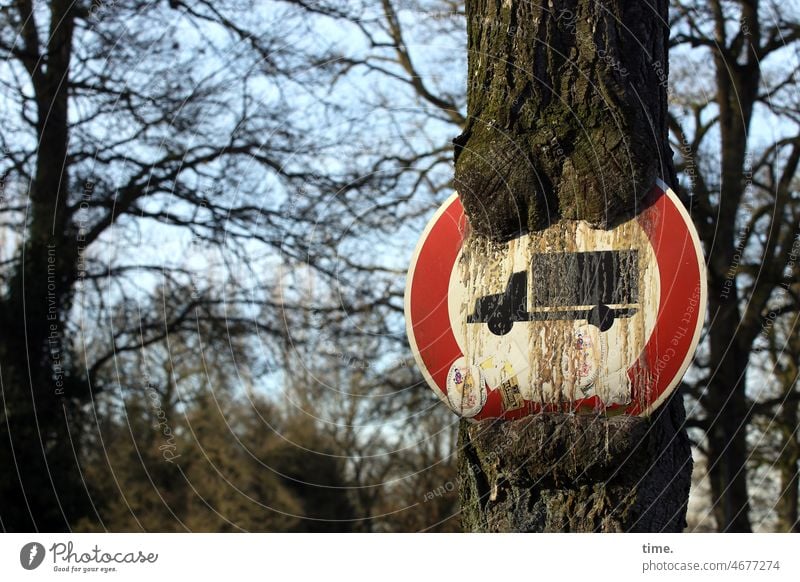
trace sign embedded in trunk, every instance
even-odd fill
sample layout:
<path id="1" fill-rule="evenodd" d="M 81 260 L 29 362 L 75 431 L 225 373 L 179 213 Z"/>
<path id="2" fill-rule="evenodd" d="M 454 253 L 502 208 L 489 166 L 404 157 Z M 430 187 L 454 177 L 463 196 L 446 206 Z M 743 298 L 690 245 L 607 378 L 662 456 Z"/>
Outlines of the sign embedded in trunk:
<path id="1" fill-rule="evenodd" d="M 457 194 L 446 201 L 427 227 L 413 257 L 406 289 L 405 306 L 408 334 L 414 356 L 432 390 L 459 415 L 476 420 L 501 417 L 510 419 L 541 411 L 565 411 L 648 414 L 671 393 L 687 369 L 697 345 L 704 318 L 706 298 L 705 268 L 698 238 L 688 214 L 672 191 L 659 182 L 648 197 L 640 214 L 608 230 L 592 229 L 586 222 L 562 220 L 539 232 L 527 233 L 503 245 L 468 236 L 468 224 Z"/>

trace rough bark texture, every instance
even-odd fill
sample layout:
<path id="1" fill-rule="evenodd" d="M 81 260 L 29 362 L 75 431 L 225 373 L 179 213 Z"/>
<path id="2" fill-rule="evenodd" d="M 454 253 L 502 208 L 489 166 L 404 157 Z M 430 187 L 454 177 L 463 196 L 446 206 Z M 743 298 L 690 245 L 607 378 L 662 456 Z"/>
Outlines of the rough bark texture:
<path id="1" fill-rule="evenodd" d="M 535 532 L 643 532 L 680 531 L 684 528 L 692 465 L 689 443 L 683 431 L 685 416 L 681 397 L 677 396 L 650 420 L 623 416 L 611 418 L 577 415 L 540 415 L 513 422 L 485 422 L 474 425 L 463 423 L 460 431 L 462 523 L 466 531 L 495 532 L 512 531 Z"/>
<path id="2" fill-rule="evenodd" d="M 711 239 L 706 239 L 707 248 L 712 249 L 708 280 L 709 312 L 715 314 L 709 333 L 710 360 L 714 365 L 707 392 L 708 396 L 706 408 L 712 421 L 707 431 L 709 475 L 714 503 L 714 513 L 719 531 L 744 533 L 752 531 L 749 515 L 750 507 L 747 488 L 747 468 L 748 448 L 745 431 L 748 406 L 746 395 L 747 365 L 755 336 L 761 331 L 761 324 L 745 326 L 739 308 L 739 293 L 736 284 L 730 286 L 729 270 L 735 259 L 740 234 L 736 219 L 745 189 L 743 171 L 747 154 L 747 138 L 757 95 L 759 91 L 761 63 L 748 52 L 747 61 L 743 66 L 730 67 L 737 57 L 714 50 L 721 153 L 720 203 Z M 760 42 L 757 6 L 743 6 L 742 20 L 752 23 L 752 43 L 758 47 Z M 717 43 L 726 46 L 723 17 L 715 17 Z M 756 296 L 749 300 L 756 305 L 761 303 Z M 721 10 L 719 3 L 715 3 L 715 10 Z"/>
<path id="3" fill-rule="evenodd" d="M 609 226 L 619 214 L 632 210 L 658 177 L 668 177 L 672 170 L 666 122 L 667 1 L 581 0 L 469 0 L 467 4 L 469 65 L 468 76 L 468 122 L 463 134 L 456 139 L 455 183 L 476 232 L 501 240 L 526 229 L 539 230 L 558 217 L 584 219 L 597 226 Z"/>
<path id="4" fill-rule="evenodd" d="M 800 362 L 792 357 L 787 358 L 785 366 L 780 363 L 784 352 L 775 346 L 770 346 L 771 351 L 776 354 L 773 358 L 774 370 L 777 378 L 783 386 L 782 403 L 778 409 L 777 417 L 773 421 L 779 434 L 778 453 L 775 463 L 780 477 L 779 486 L 780 493 L 775 508 L 778 520 L 777 531 L 782 532 L 800 533 L 800 441 L 797 434 L 799 421 L 800 403 L 791 397 L 800 373 Z M 794 335 L 788 342 L 788 354 L 800 354 L 800 336 Z"/>
<path id="5" fill-rule="evenodd" d="M 796 434 L 798 422 L 798 407 L 796 403 L 786 403 L 780 408 L 781 423 L 781 448 L 777 463 L 779 467 L 780 481 L 780 496 L 776 505 L 779 526 L 778 531 L 783 532 L 800 533 L 800 515 L 798 511 L 798 487 L 800 483 L 800 476 L 798 472 L 800 465 L 800 444 L 797 439 Z"/>
<path id="6" fill-rule="evenodd" d="M 70 338 L 63 317 L 71 305 L 73 285 L 77 277 L 77 234 L 69 225 L 67 192 L 69 178 L 63 162 L 68 156 L 68 77 L 75 19 L 75 5 L 69 0 L 55 0 L 50 3 L 50 29 L 46 46 L 39 46 L 34 20 L 35 14 L 31 0 L 19 0 L 16 4 L 24 23 L 21 31 L 36 100 L 39 142 L 35 177 L 30 186 L 29 224 L 23 252 L 10 281 L 7 295 L 0 299 L 0 325 L 4 331 L 0 344 L 0 379 L 5 413 L 0 422 L 0 465 L 6 473 L 0 483 L 0 529 L 7 531 L 65 531 L 69 524 L 90 510 L 85 488 L 75 457 L 75 444 L 80 438 L 73 418 L 75 398 L 85 394 L 85 384 L 73 370 L 69 356 Z"/>
<path id="7" fill-rule="evenodd" d="M 468 125 L 456 141 L 456 184 L 475 234 L 503 241 L 522 231 L 540 229 L 558 219 L 582 219 L 604 228 L 637 211 L 637 204 L 659 177 L 672 184 L 676 182 L 668 143 L 666 86 L 668 29 L 666 0 L 628 2 L 621 0 L 560 0 L 527 2 L 516 0 L 467 0 L 469 62 Z M 601 416 L 541 415 L 513 422 L 462 423 L 460 434 L 462 523 L 466 531 L 680 531 L 684 528 L 692 464 L 682 397 L 677 393 L 649 419 Z"/>

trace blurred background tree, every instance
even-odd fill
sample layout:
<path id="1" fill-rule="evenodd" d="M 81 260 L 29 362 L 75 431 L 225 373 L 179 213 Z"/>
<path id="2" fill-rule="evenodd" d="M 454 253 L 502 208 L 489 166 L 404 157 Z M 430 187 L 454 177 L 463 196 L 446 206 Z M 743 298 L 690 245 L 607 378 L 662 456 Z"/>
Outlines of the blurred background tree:
<path id="1" fill-rule="evenodd" d="M 779 369 L 763 366 L 772 357 L 795 359 L 787 342 L 797 331 L 799 305 L 796 263 L 800 255 L 800 199 L 796 177 L 800 158 L 800 104 L 796 74 L 800 23 L 800 6 L 795 2 L 709 0 L 674 2 L 671 14 L 673 75 L 671 128 L 682 174 L 681 184 L 705 248 L 708 266 L 709 318 L 703 347 L 685 384 L 693 412 L 691 425 L 697 429 L 696 438 L 707 463 L 715 525 L 721 531 L 749 531 L 763 518 L 750 508 L 751 493 L 759 488 L 748 475 L 756 444 L 764 440 L 764 418 L 781 417 L 790 424 L 790 440 L 797 442 L 797 409 L 784 410 L 785 405 L 797 399 L 796 378 L 779 380 Z M 775 399 L 772 393 L 777 382 L 782 397 Z M 777 335 L 772 330 L 777 326 L 789 332 Z M 797 460 L 788 470 L 797 474 Z M 791 495 L 797 494 L 796 478 Z"/>

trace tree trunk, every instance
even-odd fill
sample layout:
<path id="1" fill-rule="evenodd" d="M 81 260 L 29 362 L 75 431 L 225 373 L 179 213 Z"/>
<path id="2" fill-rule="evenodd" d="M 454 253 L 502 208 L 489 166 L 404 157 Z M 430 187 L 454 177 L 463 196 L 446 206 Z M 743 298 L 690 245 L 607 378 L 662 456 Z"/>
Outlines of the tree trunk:
<path id="1" fill-rule="evenodd" d="M 683 425 L 685 418 L 682 401 L 680 395 L 660 408 L 652 420 L 621 416 L 609 419 L 594 416 L 546 415 L 505 423 L 462 424 L 459 441 L 462 515 L 462 526 L 466 531 L 497 532 L 674 532 L 684 529 L 692 466 L 690 449 Z"/>
<path id="2" fill-rule="evenodd" d="M 30 2 L 22 0 L 16 3 L 23 25 L 22 32 L 32 63 L 28 70 L 36 98 L 38 145 L 35 175 L 30 186 L 26 238 L 6 295 L 0 303 L 0 319 L 4 332 L 0 340 L 0 367 L 5 415 L 0 423 L 0 464 L 6 473 L 0 483 L 0 527 L 6 531 L 64 531 L 88 510 L 88 500 L 75 456 L 78 437 L 72 403 L 85 387 L 72 373 L 71 342 L 63 317 L 69 310 L 77 273 L 77 233 L 71 231 L 68 204 L 68 175 L 66 169 L 68 145 L 68 76 L 74 25 L 74 3 L 69 0 L 55 0 L 50 3 L 50 28 L 44 56 L 39 52 L 34 13 Z"/>
<path id="3" fill-rule="evenodd" d="M 743 533 L 751 531 L 749 498 L 747 488 L 747 468 L 748 448 L 746 440 L 747 421 L 746 373 L 753 342 L 760 329 L 752 324 L 743 325 L 735 276 L 742 233 L 737 226 L 737 218 L 745 192 L 744 169 L 747 165 L 747 141 L 752 114 L 760 83 L 760 63 L 749 56 L 745 65 L 734 67 L 729 66 L 737 57 L 720 47 L 726 47 L 725 19 L 717 18 L 716 23 L 717 49 L 713 51 L 719 113 L 721 160 L 721 179 L 718 212 L 714 218 L 714 227 L 705 242 L 711 253 L 709 265 L 709 311 L 712 315 L 712 322 L 708 331 L 711 371 L 707 394 L 703 402 L 710 423 L 707 432 L 709 473 L 718 531 Z M 744 6 L 743 19 L 754 24 L 758 22 L 757 13 Z M 752 42 L 758 47 L 758 28 L 754 25 Z"/>
<path id="4" fill-rule="evenodd" d="M 667 94 L 668 0 L 552 0 L 548 2 L 513 0 L 467 0 L 468 50 L 468 122 L 463 134 L 455 139 L 455 182 L 475 235 L 503 241 L 524 230 L 538 230 L 560 219 L 583 219 L 597 227 L 607 227 L 637 211 L 638 203 L 659 177 L 675 185 L 667 127 Z M 648 419 L 604 416 L 540 415 L 512 422 L 463 424 L 460 431 L 462 524 L 468 531 L 682 531 L 685 519 L 692 465 L 682 397 L 676 394 Z"/>
<path id="5" fill-rule="evenodd" d="M 706 432 L 708 457 L 708 466 L 713 502 L 713 510 L 718 530 L 722 532 L 751 532 L 746 464 L 748 453 L 746 438 L 746 418 L 748 413 L 745 394 L 746 370 L 750 350 L 740 347 L 739 332 L 738 294 L 735 285 L 729 290 L 730 295 L 720 295 L 720 289 L 714 282 L 721 282 L 721 278 L 712 275 L 709 280 L 710 312 L 716 314 L 709 337 L 711 372 L 708 391 L 704 404 L 710 418 Z"/>
<path id="6" fill-rule="evenodd" d="M 779 522 L 778 531 L 790 533 L 800 533 L 800 522 L 798 514 L 798 488 L 800 484 L 800 444 L 797 437 L 798 407 L 796 402 L 785 402 L 781 407 L 781 449 L 777 463 L 779 467 L 780 477 L 780 488 L 778 501 L 776 506 Z"/>
<path id="7" fill-rule="evenodd" d="M 783 385 L 783 401 L 779 407 L 776 424 L 780 433 L 778 457 L 776 463 L 780 478 L 778 500 L 775 507 L 778 518 L 778 532 L 800 533 L 800 440 L 798 440 L 798 425 L 800 408 L 794 392 L 798 377 L 798 358 L 800 358 L 800 338 L 794 334 L 782 349 L 771 345 L 770 349 L 774 353 L 773 366 L 777 376 Z M 785 350 L 788 361 L 785 367 L 779 364 Z"/>

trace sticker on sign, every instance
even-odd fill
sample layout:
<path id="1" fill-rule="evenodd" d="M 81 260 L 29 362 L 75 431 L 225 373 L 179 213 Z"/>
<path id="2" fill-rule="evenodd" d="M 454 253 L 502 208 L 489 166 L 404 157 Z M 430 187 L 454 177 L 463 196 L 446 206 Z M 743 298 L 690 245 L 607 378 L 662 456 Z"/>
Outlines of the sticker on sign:
<path id="1" fill-rule="evenodd" d="M 412 259 L 405 295 L 406 328 L 416 361 L 430 387 L 456 414 L 475 420 L 500 417 L 510 419 L 541 411 L 603 412 L 609 414 L 647 415 L 669 396 L 687 369 L 699 340 L 706 303 L 705 269 L 699 239 L 688 215 L 675 194 L 660 181 L 647 198 L 641 214 L 608 230 L 594 229 L 582 221 L 562 220 L 541 231 L 528 233 L 503 244 L 468 236 L 468 222 L 457 194 L 446 201 L 427 225 Z"/>

